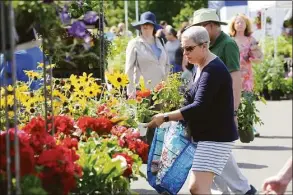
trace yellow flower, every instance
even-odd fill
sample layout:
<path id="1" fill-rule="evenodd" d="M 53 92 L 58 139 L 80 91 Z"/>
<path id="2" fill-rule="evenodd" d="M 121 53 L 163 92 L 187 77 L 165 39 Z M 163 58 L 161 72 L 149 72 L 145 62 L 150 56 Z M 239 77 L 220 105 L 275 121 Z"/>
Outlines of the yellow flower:
<path id="1" fill-rule="evenodd" d="M 76 75 L 74 75 L 72 74 L 69 79 L 70 79 L 70 80 L 73 86 L 74 85 L 75 86 L 76 85 L 78 80 Z"/>
<path id="2" fill-rule="evenodd" d="M 1 96 L 5 94 L 5 90 L 2 86 L 0 89 L 0 92 Z"/>
<path id="3" fill-rule="evenodd" d="M 44 67 L 44 63 L 38 63 L 37 69 L 38 68 L 43 68 Z"/>
<path id="4" fill-rule="evenodd" d="M 9 106 L 13 106 L 14 104 L 14 96 L 12 95 L 8 95 L 7 98 L 7 105 Z"/>
<path id="5" fill-rule="evenodd" d="M 41 78 L 41 75 L 37 72 L 24 70 L 24 73 L 31 79 L 37 79 Z"/>
<path id="6" fill-rule="evenodd" d="M 84 97 L 84 93 L 82 91 L 78 90 L 77 89 L 74 93 L 73 92 L 71 96 L 73 101 L 78 101 L 76 100 L 80 99 Z"/>
<path id="7" fill-rule="evenodd" d="M 122 73 L 117 72 L 112 74 L 106 73 L 107 78 L 112 85 L 116 88 L 126 87 L 126 86 L 129 82 L 128 76 L 127 75 Z"/>
<path id="8" fill-rule="evenodd" d="M 54 101 L 56 98 L 62 102 L 62 103 L 68 99 L 59 91 L 54 89 L 53 91 L 53 95 L 52 93 L 53 97 Z"/>
<path id="9" fill-rule="evenodd" d="M 117 105 L 118 105 L 119 102 L 117 98 L 113 97 L 111 97 L 109 101 L 107 103 L 108 106 L 111 107 Z"/>
<path id="10" fill-rule="evenodd" d="M 18 96 L 17 97 L 17 98 L 21 104 L 25 104 L 30 98 L 31 97 L 27 94 L 23 92 L 21 94 L 20 92 Z"/>
<path id="11" fill-rule="evenodd" d="M 50 67 L 53 68 L 57 65 L 56 64 L 52 64 L 50 65 L 46 65 L 46 68 L 49 69 Z M 36 67 L 39 68 L 43 69 L 44 65 L 44 63 L 37 63 L 40 64 Z"/>
<path id="12" fill-rule="evenodd" d="M 13 87 L 10 85 L 8 85 L 7 88 L 8 92 L 12 92 L 13 91 Z"/>
<path id="13" fill-rule="evenodd" d="M 84 71 L 83 74 L 83 75 L 79 77 L 80 81 L 83 82 L 87 82 L 91 81 L 89 82 L 94 81 L 94 78 L 90 77 L 94 74 L 90 73 L 88 76 Z"/>
<path id="14" fill-rule="evenodd" d="M 142 76 L 140 76 L 139 83 L 140 90 L 143 91 L 146 89 L 144 79 Z"/>
<path id="15" fill-rule="evenodd" d="M 10 118 L 14 117 L 14 111 L 8 111 L 8 117 Z"/>

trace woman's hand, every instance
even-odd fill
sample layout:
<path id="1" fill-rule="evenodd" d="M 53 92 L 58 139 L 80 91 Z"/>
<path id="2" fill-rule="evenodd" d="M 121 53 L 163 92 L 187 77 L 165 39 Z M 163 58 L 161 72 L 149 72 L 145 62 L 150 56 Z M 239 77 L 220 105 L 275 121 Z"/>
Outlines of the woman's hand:
<path id="1" fill-rule="evenodd" d="M 286 190 L 288 183 L 288 182 L 282 180 L 280 177 L 276 176 L 272 176 L 272 177 L 266 179 L 264 182 L 262 189 L 265 194 L 284 194 Z"/>
<path id="2" fill-rule="evenodd" d="M 154 128 L 159 127 L 163 122 L 164 124 L 164 114 L 160 113 L 152 117 L 152 119 L 147 125 L 148 128 Z"/>

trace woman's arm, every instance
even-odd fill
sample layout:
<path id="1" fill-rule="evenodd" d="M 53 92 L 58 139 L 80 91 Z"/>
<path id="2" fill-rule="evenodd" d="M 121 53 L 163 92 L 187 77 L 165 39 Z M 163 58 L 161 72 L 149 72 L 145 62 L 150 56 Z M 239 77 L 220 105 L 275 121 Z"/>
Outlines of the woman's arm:
<path id="1" fill-rule="evenodd" d="M 168 116 L 170 121 L 176 121 L 184 119 L 182 120 L 188 121 L 201 116 L 204 116 L 214 97 L 214 94 L 219 90 L 220 84 L 217 77 L 221 74 L 212 74 L 209 72 L 202 72 L 202 74 L 199 81 L 200 82 L 197 91 L 195 95 L 194 102 L 182 108 L 172 112 L 162 114 L 162 113 L 155 115 L 152 120 L 147 126 L 150 128 L 153 128 L 161 125 L 164 121 L 164 117 Z"/>
<path id="2" fill-rule="evenodd" d="M 251 37 L 250 40 L 250 45 L 249 60 L 252 63 L 260 63 L 263 59 L 263 54 L 254 37 Z"/>

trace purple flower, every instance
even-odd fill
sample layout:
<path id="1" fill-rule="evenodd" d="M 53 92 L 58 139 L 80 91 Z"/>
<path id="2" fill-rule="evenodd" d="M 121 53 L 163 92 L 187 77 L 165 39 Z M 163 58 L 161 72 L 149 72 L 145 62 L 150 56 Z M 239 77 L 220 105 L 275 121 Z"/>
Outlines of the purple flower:
<path id="1" fill-rule="evenodd" d="M 62 9 L 62 12 L 68 12 L 69 7 L 68 4 L 65 4 Z"/>
<path id="2" fill-rule="evenodd" d="M 74 22 L 68 32 L 69 32 L 69 34 L 75 37 L 83 38 L 86 34 L 86 27 L 84 23 L 80 21 L 75 21 L 77 22 Z"/>
<path id="3" fill-rule="evenodd" d="M 61 11 L 63 12 L 59 13 L 59 17 L 60 17 L 62 23 L 65 24 L 70 24 L 71 19 L 68 13 L 69 12 L 65 12 Z"/>
<path id="4" fill-rule="evenodd" d="M 88 11 L 84 16 L 83 20 L 88 24 L 92 24 L 96 23 L 96 22 L 98 19 L 99 18 L 96 12 L 94 11 Z"/>
<path id="5" fill-rule="evenodd" d="M 92 39 L 90 35 L 88 34 L 86 34 L 83 39 L 84 39 L 85 43 L 90 43 L 90 42 Z"/>

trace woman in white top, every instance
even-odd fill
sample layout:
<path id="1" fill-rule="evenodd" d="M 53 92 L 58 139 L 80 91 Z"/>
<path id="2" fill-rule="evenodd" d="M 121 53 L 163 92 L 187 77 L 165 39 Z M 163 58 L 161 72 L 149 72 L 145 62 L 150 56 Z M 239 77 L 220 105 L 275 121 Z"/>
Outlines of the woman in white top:
<path id="1" fill-rule="evenodd" d="M 156 29 L 157 31 L 160 27 L 156 22 L 156 18 L 154 14 L 148 11 L 141 14 L 140 21 L 132 24 L 134 28 L 138 29 L 141 35 L 133 39 L 129 42 L 126 51 L 126 58 L 125 71 L 129 78 L 129 84 L 127 88 L 127 95 L 132 98 L 135 97 L 136 91 L 136 86 L 138 83 L 141 75 L 144 79 L 145 85 L 147 89 L 152 89 L 161 81 L 166 79 L 168 75 L 170 68 L 168 61 L 168 57 L 164 46 L 159 39 L 155 37 Z"/>

